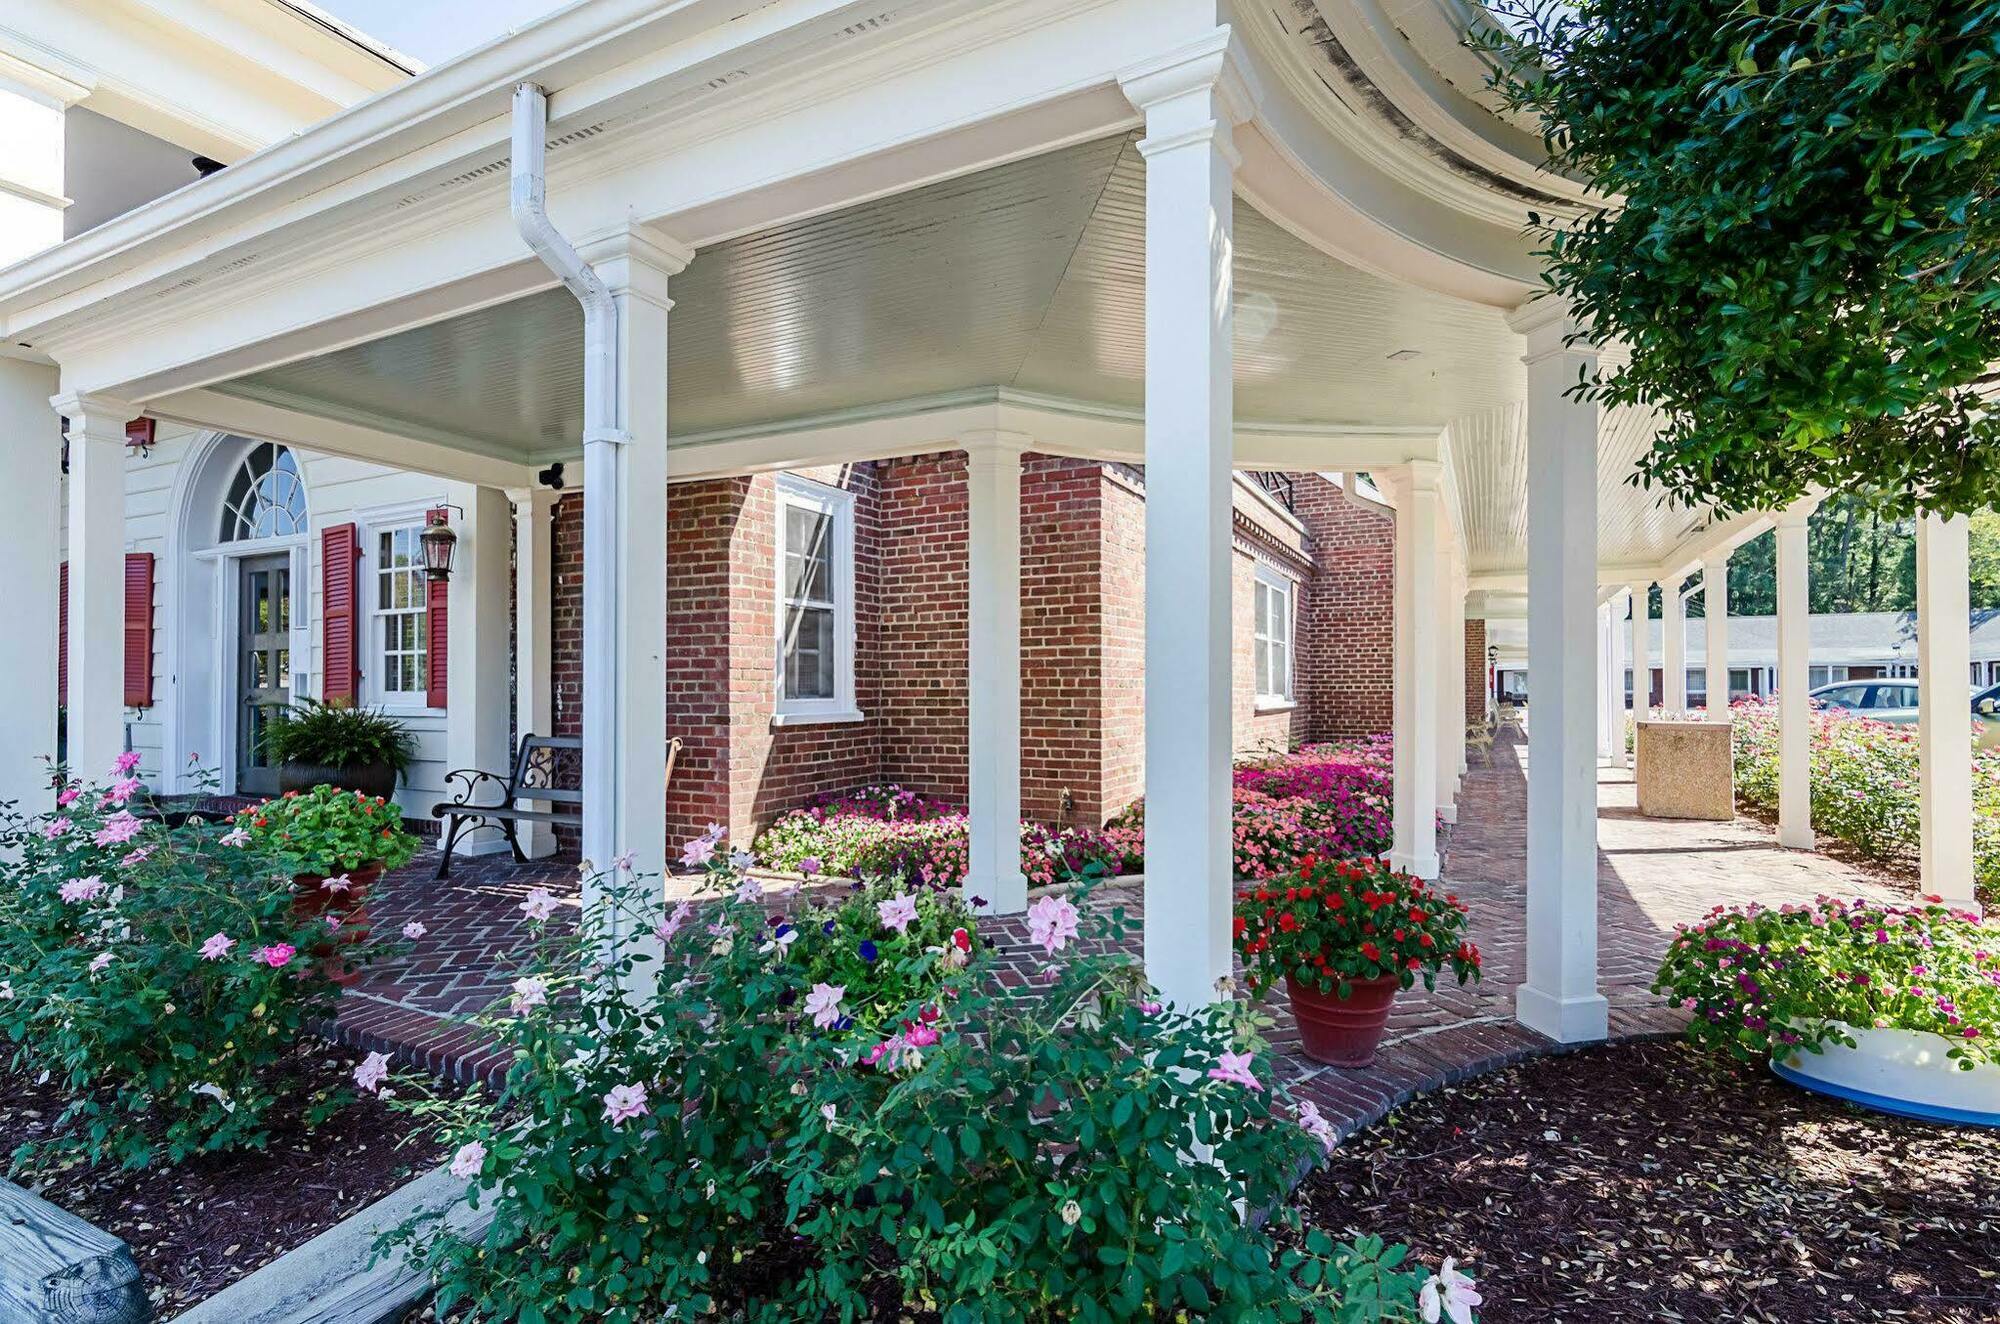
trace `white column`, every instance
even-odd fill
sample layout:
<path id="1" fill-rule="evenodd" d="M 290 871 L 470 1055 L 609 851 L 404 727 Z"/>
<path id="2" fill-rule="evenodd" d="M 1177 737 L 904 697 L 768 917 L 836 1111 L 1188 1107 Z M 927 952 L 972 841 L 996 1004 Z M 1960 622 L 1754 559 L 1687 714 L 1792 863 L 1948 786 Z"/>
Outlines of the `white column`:
<path id="1" fill-rule="evenodd" d="M 1688 707 L 1686 630 L 1686 609 L 1680 576 L 1660 582 L 1663 618 L 1663 709 L 1673 717 L 1685 717 Z"/>
<path id="2" fill-rule="evenodd" d="M 539 487 L 509 492 L 514 518 L 515 560 L 515 726 L 520 736 L 553 734 L 554 700 L 552 669 L 553 512 L 558 493 L 549 488 Z M 518 835 L 525 854 L 539 859 L 555 851 L 554 832 L 545 824 L 521 824 Z"/>
<path id="3" fill-rule="evenodd" d="M 449 769 L 480 769 L 505 775 L 509 758 L 509 585 L 511 554 L 512 508 L 502 490 L 454 481 L 447 486 L 448 513 L 457 537 L 448 595 L 446 762 Z M 490 854 L 506 848 L 498 833 L 487 831 L 473 834 L 462 849 L 468 854 Z"/>
<path id="4" fill-rule="evenodd" d="M 27 812 L 48 808 L 51 802 L 48 769 L 40 760 L 56 753 L 59 564 L 60 560 L 61 443 L 59 426 L 48 405 L 55 374 L 42 366 L 0 357 L 0 565 L 7 568 L 7 628 L 0 631 L 0 688 L 9 698 L 0 708 L 0 802 L 14 802 Z"/>
<path id="5" fill-rule="evenodd" d="M 1392 866 L 1434 880 L 1441 871 L 1436 842 L 1438 740 L 1436 732 L 1440 618 L 1438 544 L 1440 466 L 1434 461 L 1413 462 L 1394 477 L 1395 501 L 1393 764 L 1393 827 Z"/>
<path id="6" fill-rule="evenodd" d="M 67 756 L 71 774 L 88 779 L 103 778 L 126 746 L 123 705 L 125 504 L 126 422 L 140 412 L 132 404 L 102 397 L 68 395 L 52 401 L 58 413 L 69 420 Z"/>
<path id="7" fill-rule="evenodd" d="M 1467 732 L 1469 726 L 1468 705 L 1472 692 L 1467 655 L 1468 633 L 1468 600 L 1469 586 L 1462 566 L 1454 584 L 1454 609 L 1451 616 L 1452 636 L 1448 659 L 1451 669 L 1447 689 L 1455 697 L 1456 705 L 1453 716 L 1452 750 L 1461 785 L 1469 768 Z"/>
<path id="8" fill-rule="evenodd" d="M 1917 625 L 1919 660 L 1919 730 L 1921 779 L 1920 846 L 1921 891 L 1956 906 L 1976 909 L 1973 867 L 1973 801 L 1971 727 L 1967 698 L 1970 668 L 1968 517 L 1943 518 L 1926 514 L 1919 517 L 1917 535 Z"/>
<path id="9" fill-rule="evenodd" d="M 1527 836 L 1526 977 L 1516 994 L 1517 1017 L 1524 1025 L 1562 1043 L 1604 1039 L 1608 1030 L 1608 1004 L 1597 988 L 1597 775 L 1593 752 L 1593 707 L 1596 701 L 1592 638 L 1596 591 L 1598 444 L 1598 410 L 1568 394 L 1581 375 L 1595 371 L 1596 353 L 1573 339 L 1580 329 L 1560 301 L 1542 298 L 1517 310 L 1510 322 L 1526 339 L 1528 382 L 1529 755 Z"/>
<path id="10" fill-rule="evenodd" d="M 1604 683 L 1606 708 L 1609 715 L 1610 737 L 1610 763 L 1615 770 L 1628 768 L 1632 760 L 1626 744 L 1627 717 L 1624 684 L 1628 635 L 1622 613 L 1629 605 L 1629 593 L 1621 590 L 1608 607 L 1607 665 Z"/>
<path id="11" fill-rule="evenodd" d="M 1211 41 L 1123 76 L 1120 85 L 1145 116 L 1146 219 L 1145 457 L 1147 470 L 1145 784 L 1147 806 L 1144 953 L 1148 977 L 1173 1005 L 1192 1008 L 1214 1001 L 1231 968 L 1231 481 L 1233 426 L 1232 318 L 1234 126 L 1247 114 L 1222 28 Z"/>
<path id="12" fill-rule="evenodd" d="M 1702 585 L 1704 613 L 1706 690 L 1708 715 L 1712 719 L 1727 720 L 1730 704 L 1729 667 L 1728 594 L 1728 553 L 1703 560 Z"/>
<path id="13" fill-rule="evenodd" d="M 1017 434 L 988 431 L 966 437 L 968 499 L 968 721 L 969 799 L 967 896 L 985 898 L 994 913 L 1016 913 L 1027 908 L 1027 886 L 1020 855 L 1021 741 L 1021 532 L 1020 499 L 1022 455 L 1030 439 Z"/>
<path id="14" fill-rule="evenodd" d="M 640 875 L 659 874 L 665 866 L 665 617 L 666 577 L 668 278 L 685 267 L 691 253 L 636 226 L 579 247 L 612 291 L 618 303 L 618 438 L 585 438 L 582 727 L 584 746 L 583 856 L 602 870 L 626 852 Z M 633 918 L 642 950 L 652 925 L 644 915 Z"/>
<path id="15" fill-rule="evenodd" d="M 1810 630 L 1807 530 L 1812 504 L 1801 502 L 1776 515 L 1777 674 L 1780 774 L 1778 839 L 1782 846 L 1810 850 L 1816 842 L 1811 824 L 1810 758 L 1811 722 L 1809 702 Z"/>
<path id="16" fill-rule="evenodd" d="M 1449 561 L 1450 533 L 1441 521 L 1440 619 L 1437 634 L 1437 664 L 1436 775 L 1438 812 L 1445 823 L 1457 822 L 1456 803 L 1465 726 L 1463 712 L 1462 661 L 1454 661 L 1454 650 L 1463 650 L 1455 622 L 1462 619 L 1464 598 L 1456 574 Z"/>
<path id="17" fill-rule="evenodd" d="M 1611 604 L 1599 605 L 1596 621 L 1596 656 L 1598 667 L 1598 685 L 1596 711 L 1597 751 L 1600 762 L 1609 762 L 1613 749 L 1613 734 L 1617 726 L 1611 682 L 1612 638 L 1614 631 Z"/>
<path id="18" fill-rule="evenodd" d="M 1650 653 L 1651 649 L 1650 612 L 1650 583 L 1634 582 L 1627 587 L 1631 605 L 1631 615 L 1629 623 L 1629 654 L 1632 673 L 1632 692 L 1630 698 L 1630 715 L 1633 726 L 1633 737 L 1636 742 L 1636 723 L 1646 719 L 1650 709 Z"/>

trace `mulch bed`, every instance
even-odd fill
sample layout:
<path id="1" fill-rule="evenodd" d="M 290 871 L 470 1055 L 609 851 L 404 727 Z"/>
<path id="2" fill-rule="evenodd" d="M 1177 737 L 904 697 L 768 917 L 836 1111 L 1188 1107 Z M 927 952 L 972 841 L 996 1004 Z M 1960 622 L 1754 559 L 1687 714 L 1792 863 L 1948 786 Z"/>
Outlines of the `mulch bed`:
<path id="1" fill-rule="evenodd" d="M 267 1150 L 195 1157 L 178 1166 L 126 1172 L 114 1168 L 17 1175 L 12 1180 L 130 1244 L 157 1312 L 167 1318 L 213 1294 L 435 1166 L 441 1150 L 426 1138 L 413 1140 L 413 1119 L 366 1095 L 310 1134 L 293 1117 L 278 1124 Z M 56 1092 L 0 1071 L 0 1162 L 21 1142 L 45 1135 L 64 1104 Z M 316 1085 L 347 1080 L 362 1055 L 309 1041 Z"/>
<path id="2" fill-rule="evenodd" d="M 1868 1113 L 1792 1088 L 1765 1072 L 1715 1062 L 1676 1042 L 1602 1048 L 1533 1062 L 1416 1100 L 1346 1143 L 1297 1195 L 1309 1223 L 1407 1241 L 1431 1265 L 1452 1254 L 1479 1280 L 1483 1324 L 1573 1321 L 1918 1321 L 1953 1324 L 2000 1321 L 2000 1132 L 1936 1126 Z"/>

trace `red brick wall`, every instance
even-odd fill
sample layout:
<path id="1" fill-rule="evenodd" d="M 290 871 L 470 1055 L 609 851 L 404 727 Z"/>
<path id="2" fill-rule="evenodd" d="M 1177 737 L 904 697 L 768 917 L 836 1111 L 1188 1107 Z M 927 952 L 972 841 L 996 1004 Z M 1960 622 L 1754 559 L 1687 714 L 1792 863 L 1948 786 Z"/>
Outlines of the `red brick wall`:
<path id="1" fill-rule="evenodd" d="M 1100 464 L 1032 455 L 1025 457 L 1022 479 L 1022 815 L 1045 821 L 1100 823 L 1106 812 L 1100 791 L 1102 664 L 1100 642 L 1105 605 L 1101 585 L 1103 550 L 1099 532 L 1106 480 Z"/>
<path id="2" fill-rule="evenodd" d="M 1325 740 L 1383 732 L 1391 728 L 1393 699 L 1394 516 L 1357 507 L 1332 483 L 1314 474 L 1296 475 L 1294 504 L 1312 539 L 1315 564 L 1302 605 L 1297 648 L 1298 690 L 1304 700 L 1308 739 Z"/>
<path id="3" fill-rule="evenodd" d="M 963 455 L 949 453 L 815 472 L 809 476 L 856 493 L 856 691 L 864 722 L 774 728 L 776 477 L 768 475 L 673 486 L 668 506 L 668 721 L 685 745 L 668 793 L 669 838 L 674 843 L 719 820 L 740 837 L 813 794 L 885 779 L 962 801 L 966 794 L 966 500 Z M 1144 747 L 1144 501 L 1142 476 L 1121 466 L 1029 455 L 1023 472 L 1023 808 L 1027 816 L 1098 824 L 1142 794 Z M 1307 538 L 1280 524 L 1264 531 L 1265 554 L 1284 564 L 1308 538 L 1319 565 L 1301 583 L 1295 664 L 1296 710 L 1257 714 L 1251 666 L 1255 530 L 1241 531 L 1233 562 L 1236 744 L 1243 750 L 1388 729 L 1394 529 L 1390 518 L 1357 509 L 1322 479 L 1300 474 L 1296 491 Z M 554 646 L 557 733 L 579 730 L 582 493 L 558 502 L 555 539 Z"/>
<path id="4" fill-rule="evenodd" d="M 1475 618 L 1466 621 L 1464 666 L 1466 700 L 1465 715 L 1468 725 L 1485 721 L 1487 708 L 1488 665 L 1486 657 L 1486 622 Z"/>
<path id="5" fill-rule="evenodd" d="M 879 673 L 878 706 L 870 715 L 881 728 L 881 778 L 962 803 L 967 797 L 967 561 L 968 511 L 965 456 L 955 452 L 884 462 L 880 468 L 883 647 L 875 660 Z"/>

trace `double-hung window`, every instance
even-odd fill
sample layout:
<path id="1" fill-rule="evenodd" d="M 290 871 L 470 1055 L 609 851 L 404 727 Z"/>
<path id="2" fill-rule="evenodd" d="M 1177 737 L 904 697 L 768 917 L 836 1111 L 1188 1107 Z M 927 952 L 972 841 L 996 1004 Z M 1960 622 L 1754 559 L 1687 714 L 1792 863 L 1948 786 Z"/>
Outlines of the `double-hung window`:
<path id="1" fill-rule="evenodd" d="M 859 720 L 854 693 L 853 498 L 847 491 L 783 474 L 777 484 L 777 722 Z"/>
<path id="2" fill-rule="evenodd" d="M 1253 658 L 1257 704 L 1264 706 L 1288 705 L 1292 700 L 1295 582 L 1272 569 L 1259 564 L 1254 581 L 1254 635 Z"/>
<path id="3" fill-rule="evenodd" d="M 375 578 L 369 651 L 374 665 L 375 687 L 382 701 L 397 705 L 428 703 L 428 619 L 426 585 L 420 542 L 422 524 L 374 528 Z"/>

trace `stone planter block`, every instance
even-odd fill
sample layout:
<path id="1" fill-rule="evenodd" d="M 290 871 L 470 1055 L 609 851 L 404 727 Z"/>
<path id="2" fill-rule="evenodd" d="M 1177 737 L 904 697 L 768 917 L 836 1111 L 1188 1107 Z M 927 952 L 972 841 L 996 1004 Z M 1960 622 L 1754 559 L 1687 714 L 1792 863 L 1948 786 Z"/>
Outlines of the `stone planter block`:
<path id="1" fill-rule="evenodd" d="M 1726 821 L 1734 818 L 1732 723 L 1728 721 L 1639 721 L 1636 739 L 1636 778 L 1639 812 L 1646 817 Z"/>

